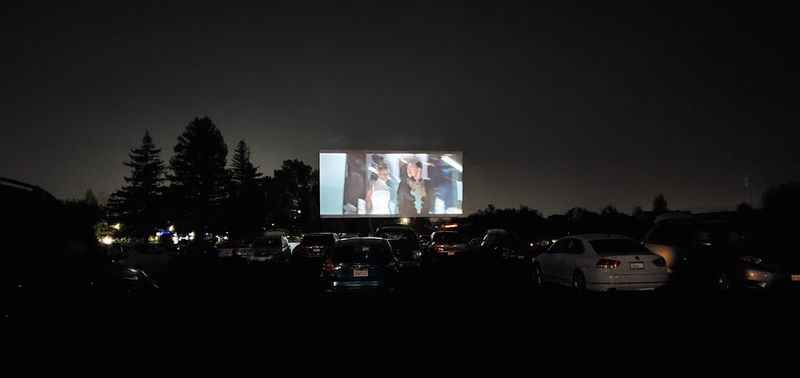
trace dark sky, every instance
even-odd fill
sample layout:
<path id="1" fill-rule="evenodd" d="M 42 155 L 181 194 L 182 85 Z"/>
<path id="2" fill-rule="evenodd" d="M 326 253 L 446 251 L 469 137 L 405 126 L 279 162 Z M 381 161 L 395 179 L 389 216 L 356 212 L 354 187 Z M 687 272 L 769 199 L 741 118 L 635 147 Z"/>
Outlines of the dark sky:
<path id="1" fill-rule="evenodd" d="M 250 144 L 255 162 L 269 175 L 286 158 L 299 158 L 317 166 L 317 150 L 343 148 L 464 150 L 466 212 L 492 204 L 503 207 L 524 204 L 549 214 L 577 206 L 598 209 L 610 203 L 628 213 L 635 204 L 648 208 L 654 195 L 664 193 L 672 208 L 703 210 L 730 208 L 747 199 L 743 177 L 752 175 L 757 196 L 765 186 L 799 178 L 797 67 L 794 19 L 788 9 L 663 5 L 656 8 L 627 4 L 540 8 L 484 2 L 482 6 L 431 7 L 427 2 L 378 7 L 365 3 L 262 2 L 257 6 L 241 6 L 228 1 L 206 6 L 179 4 L 119 8 L 101 3 L 59 9 L 38 4 L 7 8 L 2 19 L 2 111 L 0 115 L 0 175 L 35 183 L 64 198 L 79 197 L 87 188 L 106 195 L 121 185 L 127 153 L 149 129 L 167 161 L 180 132 L 193 117 L 209 115 L 221 129 L 230 147 L 242 138 Z"/>

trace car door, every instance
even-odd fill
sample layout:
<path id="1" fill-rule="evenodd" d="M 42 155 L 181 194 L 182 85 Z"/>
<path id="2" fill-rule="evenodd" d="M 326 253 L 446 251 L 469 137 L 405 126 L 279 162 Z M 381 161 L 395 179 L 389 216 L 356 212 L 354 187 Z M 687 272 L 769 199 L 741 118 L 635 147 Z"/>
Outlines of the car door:
<path id="1" fill-rule="evenodd" d="M 584 256 L 585 248 L 581 239 L 570 239 L 566 252 L 561 255 L 563 255 L 560 266 L 560 275 L 565 283 L 571 283 L 573 278 L 574 273 L 581 265 L 581 260 Z"/>
<path id="2" fill-rule="evenodd" d="M 563 253 L 565 252 L 569 243 L 569 239 L 563 239 L 558 241 L 546 252 L 537 257 L 537 260 L 541 269 L 544 280 L 549 282 L 562 283 L 559 271 Z"/>
<path id="3" fill-rule="evenodd" d="M 577 260 L 583 252 L 583 242 L 577 239 L 570 238 L 564 248 L 563 254 L 562 252 L 558 271 L 558 275 L 562 282 L 572 284 L 572 276 L 578 264 Z"/>

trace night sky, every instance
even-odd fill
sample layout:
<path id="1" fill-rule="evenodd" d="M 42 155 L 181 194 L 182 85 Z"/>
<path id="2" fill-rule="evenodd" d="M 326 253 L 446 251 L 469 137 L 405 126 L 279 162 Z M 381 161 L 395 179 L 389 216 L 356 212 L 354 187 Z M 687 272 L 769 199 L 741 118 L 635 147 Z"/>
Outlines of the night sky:
<path id="1" fill-rule="evenodd" d="M 662 5 L 657 8 L 604 4 L 535 9 L 484 1 L 482 6 L 435 7 L 403 1 L 392 7 L 346 2 L 321 6 L 314 3 L 265 1 L 256 6 L 239 6 L 227 1 L 204 7 L 193 3 L 115 8 L 103 2 L 74 8 L 52 8 L 39 3 L 5 9 L 2 19 L 2 111 L 0 115 L 0 175 L 40 185 L 61 198 L 78 198 L 90 187 L 103 198 L 123 183 L 127 153 L 149 129 L 167 161 L 180 132 L 193 117 L 208 115 L 222 131 L 230 150 L 242 138 L 251 146 L 254 161 L 268 175 L 285 159 L 299 158 L 316 167 L 318 150 L 343 148 L 464 150 L 466 212 L 493 204 L 501 208 L 527 205 L 549 214 L 577 206 L 598 210 L 609 203 L 628 213 L 637 204 L 649 209 L 653 196 L 663 192 L 673 209 L 710 210 L 730 208 L 747 199 L 743 177 L 752 175 L 756 198 L 766 186 L 799 178 L 797 72 L 795 21 L 789 9 Z"/>

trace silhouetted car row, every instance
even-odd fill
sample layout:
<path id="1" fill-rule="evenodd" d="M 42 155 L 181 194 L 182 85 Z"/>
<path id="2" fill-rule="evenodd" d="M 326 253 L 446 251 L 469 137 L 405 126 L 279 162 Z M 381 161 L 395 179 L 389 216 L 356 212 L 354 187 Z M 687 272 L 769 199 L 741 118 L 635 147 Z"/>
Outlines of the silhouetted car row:
<path id="1" fill-rule="evenodd" d="M 166 247 L 152 245 L 99 249 L 93 231 L 76 226 L 60 202 L 40 188 L 11 180 L 0 179 L 0 197 L 3 207 L 15 218 L 2 230 L 8 243 L 2 266 L 2 292 L 9 298 L 36 300 L 42 296 L 97 296 L 127 297 L 159 289 L 159 285 L 145 270 L 157 272 L 156 277 L 175 276 L 194 269 L 196 261 L 244 261 L 254 267 L 284 267 L 320 291 L 330 293 L 367 291 L 394 292 L 407 283 L 413 272 L 436 273 L 438 267 L 466 262 L 484 273 L 489 269 L 502 276 L 512 269 L 524 271 L 527 279 L 523 284 L 538 287 L 550 284 L 592 291 L 653 290 L 670 287 L 694 290 L 707 288 L 722 291 L 744 288 L 768 289 L 800 286 L 800 257 L 777 241 L 756 234 L 749 225 L 718 219 L 687 216 L 674 216 L 658 219 L 641 241 L 613 233 L 570 235 L 556 240 L 524 241 L 504 229 L 489 229 L 478 238 L 471 238 L 456 225 L 421 234 L 407 225 L 382 226 L 369 236 L 320 232 L 304 234 L 299 243 L 291 241 L 284 231 L 270 231 L 246 241 L 226 240 L 218 244 L 205 240 L 183 241 L 164 252 L 145 252 L 150 249 L 160 251 Z M 48 237 L 42 239 L 39 225 L 45 218 L 49 226 Z M 36 251 L 29 249 L 35 239 Z M 173 258 L 183 262 L 172 265 Z"/>

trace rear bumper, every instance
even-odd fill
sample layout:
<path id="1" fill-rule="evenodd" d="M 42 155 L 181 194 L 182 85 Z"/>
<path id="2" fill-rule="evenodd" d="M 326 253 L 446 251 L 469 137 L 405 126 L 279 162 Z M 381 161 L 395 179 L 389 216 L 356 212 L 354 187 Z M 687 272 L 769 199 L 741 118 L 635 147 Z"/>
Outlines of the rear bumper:
<path id="1" fill-rule="evenodd" d="M 670 275 L 666 274 L 649 274 L 625 275 L 603 274 L 597 274 L 592 277 L 587 277 L 587 289 L 593 291 L 607 291 L 611 290 L 628 291 L 639 291 L 654 290 L 666 286 L 670 281 Z"/>
<path id="2" fill-rule="evenodd" d="M 249 256 L 248 261 L 255 263 L 281 263 L 289 261 L 286 256 L 278 255 L 270 255 L 266 256 Z"/>
<path id="3" fill-rule="evenodd" d="M 360 292 L 368 292 L 382 290 L 385 286 L 385 282 L 380 280 L 374 280 L 372 281 L 328 281 L 324 291 L 328 293 L 337 293 Z"/>
<path id="4" fill-rule="evenodd" d="M 668 283 L 665 281 L 663 282 L 632 282 L 628 283 L 622 282 L 616 282 L 612 283 L 608 282 L 597 282 L 587 283 L 587 289 L 591 291 L 608 291 L 612 290 L 625 291 L 649 291 L 658 289 L 663 287 Z"/>

